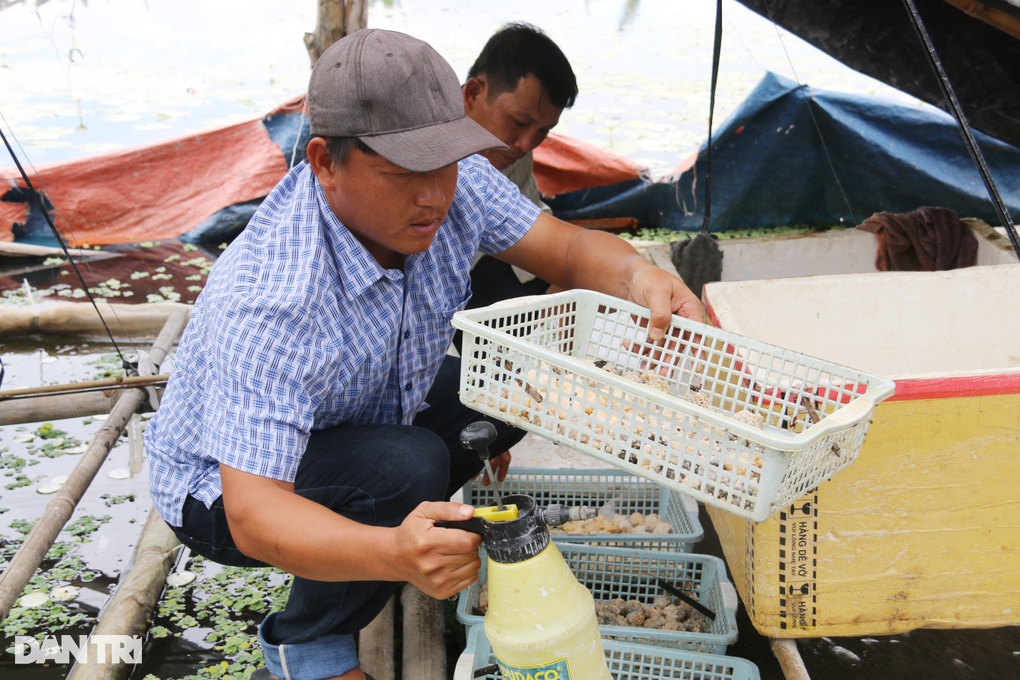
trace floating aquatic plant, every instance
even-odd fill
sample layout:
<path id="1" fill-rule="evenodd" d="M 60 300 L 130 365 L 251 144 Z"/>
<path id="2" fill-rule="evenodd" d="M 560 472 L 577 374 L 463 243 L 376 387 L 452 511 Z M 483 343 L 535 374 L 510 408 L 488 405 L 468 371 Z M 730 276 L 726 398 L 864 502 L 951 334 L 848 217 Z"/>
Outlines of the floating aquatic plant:
<path id="1" fill-rule="evenodd" d="M 86 583 L 95 580 L 97 573 L 87 568 L 78 552 L 78 545 L 88 540 L 85 533 L 79 533 L 70 539 L 54 543 L 47 552 L 41 569 L 32 577 L 6 618 L 0 624 L 0 633 L 10 640 L 16 635 L 31 635 L 41 642 L 47 636 L 72 633 L 78 631 L 87 632 L 93 617 L 87 614 L 77 602 L 81 589 L 73 583 Z M 10 562 L 19 546 L 20 541 L 0 538 L 0 563 Z M 27 534 L 34 524 L 23 520 L 14 520 L 9 525 L 18 533 Z M 85 523 L 77 526 L 84 531 Z M 13 649 L 7 649 L 7 654 L 13 654 Z"/>
<path id="2" fill-rule="evenodd" d="M 131 493 L 120 495 L 113 495 L 106 493 L 100 496 L 106 506 L 110 507 L 114 505 L 119 505 L 128 502 L 133 502 L 137 499 L 135 493 Z"/>
<path id="3" fill-rule="evenodd" d="M 103 524 L 109 522 L 112 518 L 108 515 L 97 517 L 90 515 L 86 515 L 71 522 L 65 526 L 64 532 L 70 535 L 78 537 L 84 542 L 90 540 L 88 536 L 93 533 Z"/>
<path id="4" fill-rule="evenodd" d="M 210 678 L 229 680 L 247 679 L 253 670 L 263 665 L 262 653 L 257 638 L 257 626 L 267 612 L 283 608 L 289 589 L 289 575 L 275 569 L 248 569 L 215 565 L 200 557 L 194 557 L 190 563 L 191 571 L 176 572 L 168 577 L 168 587 L 161 601 L 150 635 L 155 640 L 169 640 L 179 637 L 187 630 L 198 628 L 209 631 L 203 640 L 217 653 L 225 657 L 200 669 L 196 673 L 173 680 L 206 680 Z M 147 675 L 144 680 L 158 680 L 156 675 Z M 181 574 L 193 574 L 196 579 L 184 578 Z"/>
<path id="5" fill-rule="evenodd" d="M 34 482 L 23 474 L 18 474 L 13 481 L 5 485 L 5 490 L 12 490 L 23 487 L 29 486 Z"/>
<path id="6" fill-rule="evenodd" d="M 74 601 L 80 595 L 80 589 L 74 586 L 61 586 L 51 589 L 48 595 L 50 599 L 56 602 Z"/>
<path id="7" fill-rule="evenodd" d="M 118 355 L 114 354 L 106 354 L 93 361 L 87 363 L 96 369 L 91 379 L 95 380 L 100 379 L 118 377 L 124 377 L 125 370 Z"/>
<path id="8" fill-rule="evenodd" d="M 38 460 L 27 458 L 23 456 L 13 455 L 7 455 L 7 449 L 0 450 L 0 468 L 3 472 L 4 476 L 11 476 L 20 473 L 26 466 L 38 464 Z"/>

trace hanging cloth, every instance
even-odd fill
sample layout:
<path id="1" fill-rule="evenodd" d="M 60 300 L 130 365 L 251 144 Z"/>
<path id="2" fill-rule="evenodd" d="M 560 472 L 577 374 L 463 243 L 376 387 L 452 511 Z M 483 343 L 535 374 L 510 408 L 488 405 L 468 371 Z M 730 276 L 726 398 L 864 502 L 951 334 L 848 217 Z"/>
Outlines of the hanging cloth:
<path id="1" fill-rule="evenodd" d="M 976 262 L 978 240 L 955 212 L 947 208 L 935 207 L 922 207 L 909 213 L 897 214 L 883 212 L 875 213 L 857 227 L 875 234 L 878 242 L 875 266 L 880 271 L 927 271 L 946 270 L 973 266 Z"/>

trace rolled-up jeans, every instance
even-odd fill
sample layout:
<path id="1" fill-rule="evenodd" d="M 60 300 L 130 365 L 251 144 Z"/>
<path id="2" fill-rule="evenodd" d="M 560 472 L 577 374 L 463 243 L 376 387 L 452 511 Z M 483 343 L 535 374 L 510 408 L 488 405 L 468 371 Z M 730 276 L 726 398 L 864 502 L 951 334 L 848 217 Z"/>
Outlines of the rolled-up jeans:
<path id="1" fill-rule="evenodd" d="M 429 406 L 415 418 L 412 425 L 342 425 L 312 432 L 295 476 L 295 492 L 357 522 L 376 526 L 397 527 L 421 502 L 448 500 L 462 485 L 481 471 L 483 465 L 477 452 L 462 447 L 459 434 L 467 424 L 483 418 L 497 426 L 497 440 L 488 447 L 490 455 L 497 455 L 522 440 L 524 432 L 464 407 L 457 395 L 460 360 L 448 355 L 426 399 Z M 354 635 L 377 616 L 401 584 L 379 581 L 324 582 L 294 576 L 285 610 L 269 614 L 258 629 L 267 665 L 272 672 L 289 680 L 316 680 L 342 674 L 358 666 Z M 231 537 L 221 497 L 209 508 L 191 496 L 185 501 L 182 527 L 173 528 L 179 539 L 196 553 L 223 565 L 247 567 L 269 566 L 240 553 Z M 292 530 L 314 532 L 314 528 L 295 526 Z"/>

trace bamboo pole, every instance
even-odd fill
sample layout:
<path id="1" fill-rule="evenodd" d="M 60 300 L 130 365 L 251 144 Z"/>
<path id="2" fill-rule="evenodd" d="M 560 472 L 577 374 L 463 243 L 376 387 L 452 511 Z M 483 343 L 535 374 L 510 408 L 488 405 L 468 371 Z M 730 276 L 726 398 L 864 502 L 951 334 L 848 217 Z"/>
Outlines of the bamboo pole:
<path id="1" fill-rule="evenodd" d="M 443 606 L 441 602 L 425 594 L 417 588 L 409 584 L 403 587 L 401 597 L 403 616 L 402 680 L 433 680 L 447 677 L 445 646 L 443 631 Z"/>
<path id="2" fill-rule="evenodd" d="M 1006 33 L 1016 39 L 1020 39 L 1020 17 L 993 6 L 986 2 L 981 2 L 977 0 L 944 0 L 949 4 L 961 11 Z"/>
<path id="3" fill-rule="evenodd" d="M 133 561 L 129 572 L 118 584 L 112 597 L 103 609 L 90 637 L 85 662 L 79 661 L 72 668 L 66 680 L 122 680 L 130 675 L 134 665 L 128 663 L 116 662 L 107 655 L 105 664 L 98 661 L 101 657 L 95 640 L 96 636 L 121 635 L 144 639 L 146 632 L 172 566 L 175 550 L 180 544 L 176 536 L 154 509 L 152 509 L 135 550 Z"/>
<path id="4" fill-rule="evenodd" d="M 96 415 L 109 412 L 114 407 L 118 395 L 116 391 L 108 391 L 61 397 L 41 397 L 24 399 L 8 403 L 0 403 L 0 426 L 13 425 Z"/>
<path id="5" fill-rule="evenodd" d="M 122 394 L 90 446 L 58 493 L 47 505 L 42 515 L 17 551 L 0 577 L 0 621 L 5 620 L 13 605 L 65 525 L 129 420 L 147 398 L 145 390 L 133 387 Z M 168 317 L 150 352 L 154 366 L 159 366 L 187 322 L 188 314 L 180 310 Z"/>
<path id="6" fill-rule="evenodd" d="M 121 390 L 132 387 L 149 387 L 164 388 L 169 377 L 166 373 L 156 376 L 133 376 L 97 381 L 0 391 L 0 426 L 88 416 L 109 412 L 115 404 Z"/>
<path id="7" fill-rule="evenodd" d="M 68 248 L 67 253 L 61 247 L 43 246 L 9 241 L 0 243 L 0 257 L 19 258 L 36 257 L 57 257 L 64 258 L 68 255 L 84 260 L 97 255 L 110 255 L 102 251 L 73 248 Z M 0 3 L 1 9 L 4 3 Z"/>
<path id="8" fill-rule="evenodd" d="M 769 642 L 774 655 L 777 659 L 786 680 L 811 680 L 801 656 L 795 640 L 789 639 L 770 638 Z"/>
<path id="9" fill-rule="evenodd" d="M 159 303 L 136 305 L 109 303 L 103 300 L 96 301 L 99 313 L 91 305 L 83 303 L 58 303 L 42 305 L 38 308 L 6 306 L 0 318 L 0 338 L 35 334 L 107 336 L 107 326 L 116 337 L 154 337 L 168 320 L 170 316 L 183 310 L 190 314 L 191 305 L 180 303 Z"/>
<path id="10" fill-rule="evenodd" d="M 168 381 L 169 373 L 151 376 L 124 376 L 98 380 L 40 386 L 7 390 L 0 390 L 0 401 L 59 393 L 63 394 L 119 387 L 137 387 L 162 386 Z"/>

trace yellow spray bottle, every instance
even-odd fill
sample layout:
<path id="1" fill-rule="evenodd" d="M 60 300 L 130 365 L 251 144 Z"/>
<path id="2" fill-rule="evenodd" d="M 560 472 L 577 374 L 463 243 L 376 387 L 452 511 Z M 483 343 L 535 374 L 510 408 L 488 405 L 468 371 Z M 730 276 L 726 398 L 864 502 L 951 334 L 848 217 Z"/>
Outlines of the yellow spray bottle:
<path id="1" fill-rule="evenodd" d="M 550 537 L 548 526 L 561 524 L 569 518 L 568 513 L 577 509 L 558 506 L 538 508 L 534 499 L 526 495 L 510 495 L 503 498 L 507 508 L 517 507 L 517 518 L 496 521 L 491 515 L 485 523 L 484 544 L 487 555 L 488 585 L 488 607 L 484 620 L 484 629 L 505 680 L 611 680 L 600 636 L 592 593 L 578 582 Z"/>

